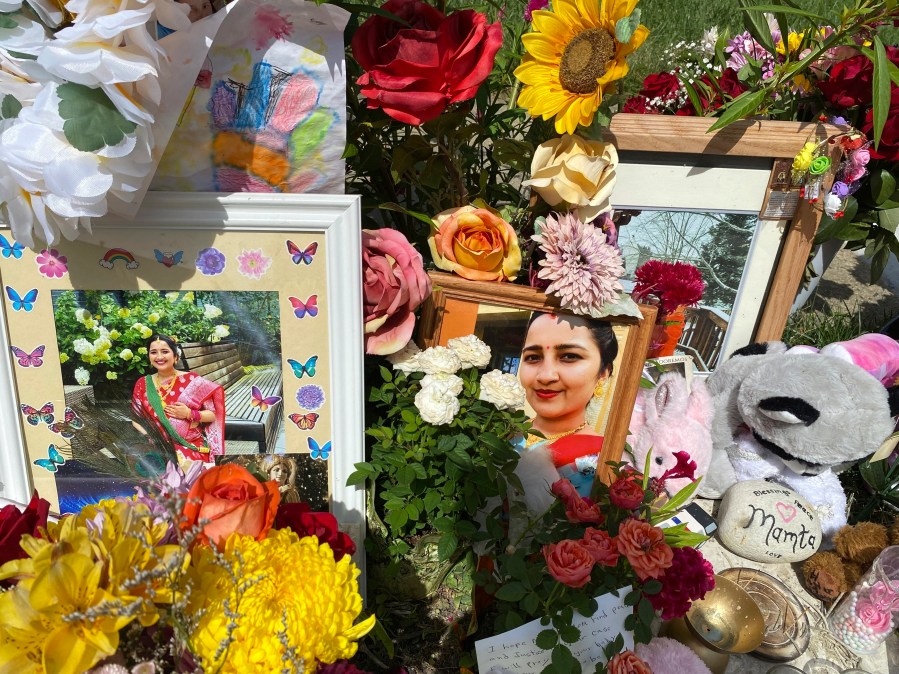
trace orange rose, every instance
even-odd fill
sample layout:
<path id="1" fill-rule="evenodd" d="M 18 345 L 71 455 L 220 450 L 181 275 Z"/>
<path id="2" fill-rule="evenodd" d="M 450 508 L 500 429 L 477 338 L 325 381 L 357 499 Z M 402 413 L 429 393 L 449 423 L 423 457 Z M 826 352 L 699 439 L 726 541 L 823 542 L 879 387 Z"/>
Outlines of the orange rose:
<path id="1" fill-rule="evenodd" d="M 438 268 L 455 273 L 470 280 L 489 281 L 515 280 L 521 266 L 521 253 L 515 231 L 494 209 L 479 208 L 470 205 L 444 211 L 433 218 L 436 226 L 428 241 L 435 264 Z"/>
<path id="2" fill-rule="evenodd" d="M 235 533 L 251 536 L 258 540 L 264 539 L 273 524 L 280 499 L 277 481 L 261 483 L 244 467 L 230 463 L 211 468 L 202 474 L 189 491 L 182 515 L 182 529 L 187 529 L 206 519 L 197 541 L 221 547 L 230 534 Z"/>
<path id="3" fill-rule="evenodd" d="M 625 555 L 641 581 L 651 578 L 658 578 L 672 563 L 673 551 L 665 542 L 664 533 L 660 528 L 654 527 L 646 521 L 637 519 L 628 519 L 620 526 L 616 542 L 619 553 Z"/>
<path id="4" fill-rule="evenodd" d="M 587 549 L 593 557 L 596 563 L 612 567 L 616 566 L 619 558 L 619 554 L 615 540 L 611 538 L 607 531 L 597 529 L 589 526 L 585 531 L 581 545 Z"/>
<path id="5" fill-rule="evenodd" d="M 631 651 L 627 650 L 617 654 L 610 659 L 607 666 L 608 674 L 652 674 L 652 670 L 645 661 L 640 658 Z"/>
<path id="6" fill-rule="evenodd" d="M 574 523 L 596 523 L 600 524 L 604 521 L 604 517 L 600 511 L 599 505 L 594 503 L 588 498 L 583 498 L 576 494 L 574 499 L 573 497 L 566 505 L 566 516 L 569 522 Z"/>
<path id="7" fill-rule="evenodd" d="M 558 581 L 573 588 L 579 588 L 585 585 L 590 579 L 592 570 L 594 566 L 594 558 L 586 548 L 578 541 L 566 539 L 554 544 L 548 544 L 543 546 L 543 553 L 549 573 Z"/>

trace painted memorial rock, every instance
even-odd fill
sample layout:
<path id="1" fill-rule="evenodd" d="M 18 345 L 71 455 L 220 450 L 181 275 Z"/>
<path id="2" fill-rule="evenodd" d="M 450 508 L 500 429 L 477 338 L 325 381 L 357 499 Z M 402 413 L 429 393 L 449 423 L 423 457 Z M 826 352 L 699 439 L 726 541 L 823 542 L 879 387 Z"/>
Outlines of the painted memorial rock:
<path id="1" fill-rule="evenodd" d="M 759 562 L 790 563 L 805 560 L 817 551 L 821 544 L 822 534 L 819 519 L 812 505 L 797 493 L 787 487 L 764 481 L 745 481 L 732 486 L 725 494 L 718 512 L 718 535 L 722 544 L 735 553 L 747 559 Z"/>

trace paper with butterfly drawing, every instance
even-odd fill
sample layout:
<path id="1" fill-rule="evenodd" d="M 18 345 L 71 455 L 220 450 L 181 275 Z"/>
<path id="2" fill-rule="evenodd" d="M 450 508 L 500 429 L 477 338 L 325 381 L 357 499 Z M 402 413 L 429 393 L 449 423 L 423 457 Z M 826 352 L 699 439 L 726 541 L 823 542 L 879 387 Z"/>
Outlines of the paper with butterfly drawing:
<path id="1" fill-rule="evenodd" d="M 73 509 L 98 498 L 134 493 L 132 484 L 120 476 L 101 477 L 76 457 L 95 440 L 93 422 L 82 406 L 87 399 L 105 404 L 105 370 L 92 368 L 86 385 L 74 376 L 79 367 L 88 368 L 72 342 L 76 335 L 63 329 L 59 318 L 64 298 L 79 292 L 79 301 L 99 302 L 102 297 L 116 297 L 121 309 L 133 312 L 128 320 L 156 328 L 165 322 L 151 323 L 145 309 L 151 296 L 192 293 L 199 306 L 216 292 L 222 308 L 241 306 L 239 295 L 269 294 L 272 299 L 267 312 L 251 312 L 254 323 L 271 320 L 284 327 L 278 330 L 280 342 L 269 361 L 280 370 L 284 388 L 248 385 L 245 407 L 256 415 L 278 415 L 278 441 L 269 451 L 298 453 L 328 476 L 333 457 L 331 441 L 332 413 L 331 408 L 326 241 L 322 234 L 254 232 L 250 244 L 244 236 L 215 232 L 193 240 L 180 231 L 127 230 L 127 236 L 115 237 L 106 232 L 102 244 L 86 240 L 54 244 L 67 259 L 68 273 L 59 279 L 40 274 L 36 258 L 41 252 L 23 247 L 0 225 L 0 281 L 3 311 L 8 325 L 7 362 L 16 383 L 18 421 L 23 431 L 34 485 L 58 510 Z M 129 365 L 146 356 L 117 337 L 109 351 L 114 367 L 108 368 L 130 390 L 138 374 Z M 198 273 L 195 264 L 200 249 L 214 248 L 224 256 L 224 268 L 214 276 Z M 110 250 L 124 247 L 137 264 L 117 264 L 98 272 L 97 263 Z M 108 317 L 114 314 L 93 303 L 87 318 L 109 329 L 122 329 Z M 149 472 L 164 467 L 157 456 L 145 454 L 129 468 Z M 253 259 L 265 261 L 265 268 L 255 267 L 253 276 L 244 269 L 247 247 L 261 253 Z M 126 409 L 122 411 L 123 437 L 132 432 Z M 301 405 L 295 394 L 304 386 L 312 387 Z M 222 318 L 236 335 L 237 323 L 230 313 Z M 131 352 L 129 362 L 119 356 L 127 347 Z M 90 334 L 91 348 L 101 334 Z M 255 441 L 242 439 L 243 451 Z M 233 442 L 226 436 L 226 448 Z"/>

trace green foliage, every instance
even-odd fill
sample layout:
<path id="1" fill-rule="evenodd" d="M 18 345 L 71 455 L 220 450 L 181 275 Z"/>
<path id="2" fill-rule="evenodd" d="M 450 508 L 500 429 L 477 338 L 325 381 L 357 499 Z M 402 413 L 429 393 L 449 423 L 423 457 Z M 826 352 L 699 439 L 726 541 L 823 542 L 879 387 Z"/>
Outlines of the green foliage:
<path id="1" fill-rule="evenodd" d="M 86 152 L 94 152 L 108 146 L 118 145 L 126 135 L 135 131 L 136 124 L 126 119 L 117 109 L 105 93 L 101 90 L 70 82 L 58 86 L 57 92 L 60 99 L 59 114 L 65 120 L 63 130 L 67 140 L 77 149 Z"/>
<path id="2" fill-rule="evenodd" d="M 848 340 L 868 332 L 876 331 L 879 325 L 886 322 L 886 317 L 869 317 L 870 320 L 864 318 L 858 306 L 854 307 L 844 306 L 843 310 L 834 309 L 826 305 L 819 306 L 814 302 L 809 302 L 806 306 L 791 315 L 783 334 L 782 340 L 789 345 L 810 345 L 820 348 L 833 342 Z"/>
<path id="3" fill-rule="evenodd" d="M 12 119 L 17 117 L 22 108 L 22 103 L 11 94 L 7 94 L 2 98 L 2 102 L 0 102 L 0 119 Z"/>
<path id="4" fill-rule="evenodd" d="M 525 432 L 529 426 L 523 411 L 499 410 L 492 404 L 478 399 L 480 389 L 478 368 L 467 368 L 458 373 L 464 384 L 459 398 L 460 410 L 449 424 L 434 425 L 424 421 L 415 405 L 415 397 L 421 388 L 422 373 L 407 374 L 381 367 L 382 385 L 371 389 L 370 398 L 382 415 L 366 432 L 373 438 L 370 461 L 356 464 L 356 470 L 349 476 L 348 484 L 374 483 L 377 496 L 376 506 L 392 538 L 399 539 L 426 534 L 434 530 L 441 534 L 437 549 L 441 561 L 457 558 L 466 553 L 474 542 L 483 540 L 488 536 L 474 519 L 480 511 L 489 511 L 487 520 L 500 516 L 500 500 L 517 481 L 514 473 L 519 454 L 511 447 L 511 437 Z M 395 555 L 400 556 L 402 549 L 395 547 Z"/>
<path id="5" fill-rule="evenodd" d="M 153 371 L 146 354 L 146 340 L 155 332 L 167 334 L 182 342 L 193 341 L 219 341 L 229 333 L 229 328 L 218 319 L 222 312 L 216 307 L 209 308 L 197 301 L 193 292 L 173 292 L 165 294 L 155 291 L 114 293 L 99 291 L 65 291 L 54 295 L 54 310 L 56 318 L 57 340 L 62 361 L 63 378 L 66 383 L 88 383 L 100 389 L 126 390 L 139 377 Z"/>

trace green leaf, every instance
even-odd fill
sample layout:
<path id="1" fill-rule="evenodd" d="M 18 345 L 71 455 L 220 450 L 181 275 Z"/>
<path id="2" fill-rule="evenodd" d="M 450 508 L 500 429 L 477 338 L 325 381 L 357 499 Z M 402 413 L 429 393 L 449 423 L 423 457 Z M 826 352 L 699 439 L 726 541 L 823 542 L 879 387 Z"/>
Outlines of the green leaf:
<path id="1" fill-rule="evenodd" d="M 766 99 L 768 94 L 766 90 L 763 89 L 755 91 L 749 90 L 734 99 L 726 106 L 725 111 L 708 130 L 710 132 L 724 127 L 747 116 L 757 113 L 760 107 Z"/>
<path id="2" fill-rule="evenodd" d="M 649 579 L 643 586 L 643 590 L 645 594 L 652 595 L 658 594 L 662 590 L 662 585 L 660 581 L 653 579 Z"/>
<path id="3" fill-rule="evenodd" d="M 895 235 L 897 234 L 897 225 L 899 225 L 899 207 L 887 209 L 878 212 L 878 222 L 879 226 Z"/>
<path id="4" fill-rule="evenodd" d="M 765 5 L 752 5 L 742 7 L 743 11 L 750 10 L 762 12 L 789 14 L 801 16 L 819 25 L 829 24 L 830 20 L 822 16 L 803 9 L 778 4 L 776 5 Z"/>
<path id="5" fill-rule="evenodd" d="M 0 29 L 14 29 L 18 28 L 18 24 L 9 16 L 5 13 L 0 13 Z"/>
<path id="6" fill-rule="evenodd" d="M 890 251 L 888 247 L 885 246 L 878 249 L 871 259 L 871 268 L 870 275 L 871 283 L 876 283 L 881 277 L 890 257 Z"/>
<path id="7" fill-rule="evenodd" d="M 429 225 L 432 229 L 436 228 L 435 224 L 429 216 L 423 213 L 410 210 L 403 207 L 398 204 L 391 202 L 387 202 L 379 204 L 378 208 L 391 211 L 399 212 L 419 220 Z"/>
<path id="8" fill-rule="evenodd" d="M 424 502 L 424 506 L 426 511 L 433 511 L 438 505 L 440 501 L 441 497 L 441 493 L 435 490 L 429 490 L 425 495 L 423 500 Z"/>
<path id="9" fill-rule="evenodd" d="M 567 643 L 575 643 L 580 639 L 581 635 L 580 630 L 572 625 L 568 625 L 562 627 L 559 631 L 560 638 Z"/>
<path id="10" fill-rule="evenodd" d="M 502 601 L 517 602 L 523 599 L 528 592 L 522 583 L 515 581 L 502 585 L 495 594 L 496 598 Z"/>
<path id="11" fill-rule="evenodd" d="M 756 41 L 770 53 L 772 54 L 776 53 L 776 48 L 765 16 L 763 12 L 755 8 L 745 0 L 739 0 L 740 8 L 744 15 L 744 27 Z M 777 9 L 781 11 L 782 7 Z"/>
<path id="12" fill-rule="evenodd" d="M 873 40 L 874 48 L 874 69 L 872 81 L 872 94 L 873 98 L 872 107 L 873 116 L 874 146 L 878 147 L 889 110 L 891 94 L 890 89 L 891 81 L 889 71 L 886 65 L 889 61 L 883 44 L 878 36 L 874 36 Z"/>
<path id="13" fill-rule="evenodd" d="M 458 547 L 458 539 L 453 533 L 445 533 L 440 538 L 438 542 L 438 559 L 441 561 L 449 560 Z"/>
<path id="14" fill-rule="evenodd" d="M 385 382 L 392 382 L 394 377 L 392 371 L 381 364 L 380 368 L 380 372 L 382 377 Z"/>
<path id="15" fill-rule="evenodd" d="M 136 124 L 128 120 L 118 111 L 105 93 L 100 89 L 93 89 L 83 85 L 68 82 L 57 87 L 57 92 L 60 99 L 59 114 L 65 120 L 63 130 L 67 140 L 77 149 L 86 152 L 92 152 L 120 143 L 126 135 L 135 131 Z"/>
<path id="16" fill-rule="evenodd" d="M 382 645 L 390 658 L 393 658 L 395 654 L 394 644 L 388 635 L 380 621 L 376 619 L 372 628 L 371 633 Z"/>
<path id="17" fill-rule="evenodd" d="M 546 629 L 538 633 L 535 642 L 536 645 L 543 650 L 549 650 L 556 646 L 558 642 L 558 635 L 556 631 L 552 629 Z"/>
<path id="18" fill-rule="evenodd" d="M 630 43 L 633 37 L 634 33 L 640 25 L 641 11 L 639 8 L 635 8 L 630 16 L 621 18 L 616 22 L 615 29 L 615 37 L 618 42 L 622 44 L 626 44 Z"/>
<path id="19" fill-rule="evenodd" d="M 6 94 L 0 103 L 0 119 L 12 119 L 17 117 L 22 108 L 22 104 L 11 94 Z"/>
<path id="20" fill-rule="evenodd" d="M 346 482 L 346 486 L 353 486 L 365 483 L 369 476 L 368 474 L 362 471 L 357 470 L 351 473 L 348 477 Z"/>
<path id="21" fill-rule="evenodd" d="M 521 603 L 522 608 L 528 613 L 532 615 L 536 613 L 540 606 L 540 597 L 536 593 L 532 592 L 525 596 Z"/>
<path id="22" fill-rule="evenodd" d="M 869 188 L 875 204 L 879 206 L 885 203 L 892 197 L 896 190 L 897 184 L 896 178 L 887 169 L 881 169 L 878 171 L 873 171 L 869 179 Z"/>
<path id="23" fill-rule="evenodd" d="M 553 648 L 551 659 L 552 665 L 556 668 L 558 672 L 564 672 L 568 674 L 582 674 L 582 667 L 579 661 L 576 660 L 568 647 L 560 644 Z"/>

